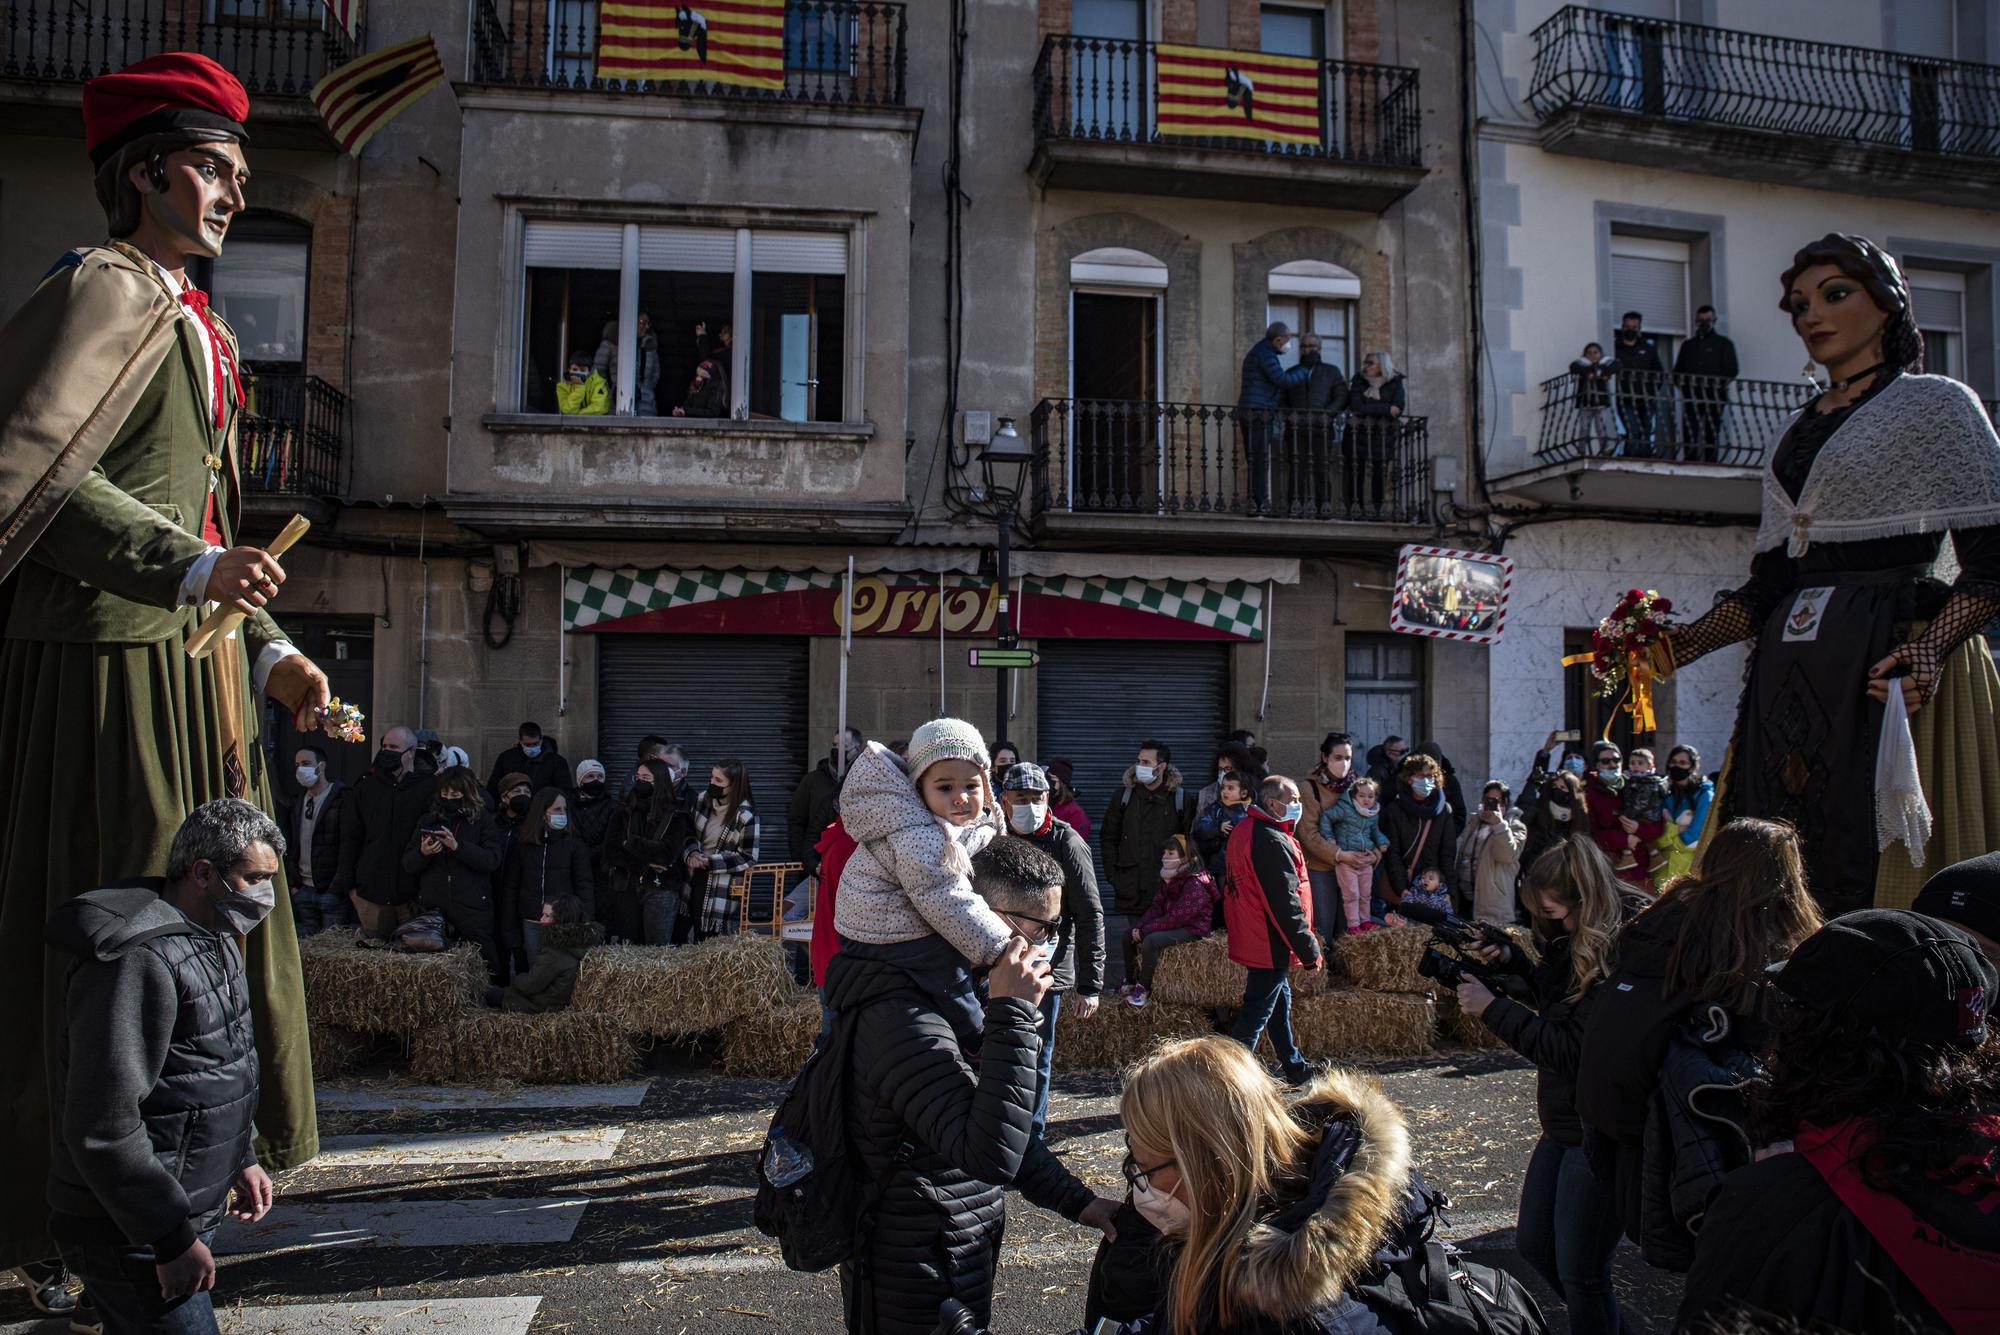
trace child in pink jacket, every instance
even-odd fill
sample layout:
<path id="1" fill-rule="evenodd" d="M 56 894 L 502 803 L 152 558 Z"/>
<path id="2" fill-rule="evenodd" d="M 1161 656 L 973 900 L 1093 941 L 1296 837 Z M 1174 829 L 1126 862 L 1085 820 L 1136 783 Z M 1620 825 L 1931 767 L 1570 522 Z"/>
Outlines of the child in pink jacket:
<path id="1" fill-rule="evenodd" d="M 1121 989 L 1121 996 L 1129 1005 L 1146 1006 L 1149 989 L 1162 952 L 1171 945 L 1202 939 L 1212 931 L 1217 894 L 1215 884 L 1185 835 L 1174 835 L 1164 848 L 1161 861 L 1161 886 L 1153 902 L 1131 930 L 1123 945 L 1125 969 L 1129 980 Z"/>

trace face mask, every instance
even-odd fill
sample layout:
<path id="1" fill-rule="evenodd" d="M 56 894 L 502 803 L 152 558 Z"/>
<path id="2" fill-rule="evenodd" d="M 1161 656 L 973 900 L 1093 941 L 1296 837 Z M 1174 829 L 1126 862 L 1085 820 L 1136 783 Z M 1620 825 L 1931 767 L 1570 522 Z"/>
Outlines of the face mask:
<path id="1" fill-rule="evenodd" d="M 427 776 L 436 773 L 439 767 L 438 758 L 426 750 L 420 748 L 413 753 L 412 760 L 412 768 L 414 773 Z"/>
<path id="2" fill-rule="evenodd" d="M 298 782 L 302 787 L 309 788 L 316 786 L 318 779 L 318 769 L 313 766 L 299 766 L 295 771 L 295 775 Z"/>
<path id="3" fill-rule="evenodd" d="M 1337 757 L 1327 760 L 1326 765 L 1327 772 L 1332 778 L 1339 779 L 1346 777 L 1351 769 L 1351 760 Z"/>
<path id="4" fill-rule="evenodd" d="M 551 812 L 548 817 L 548 828 L 553 831 L 562 831 L 567 828 L 569 821 L 566 812 Z"/>
<path id="5" fill-rule="evenodd" d="M 725 790 L 722 786 L 711 783 L 706 790 L 706 795 L 711 803 L 719 803 L 725 798 Z"/>
<path id="6" fill-rule="evenodd" d="M 1180 860 L 1163 860 L 1161 867 L 1161 876 L 1163 881 L 1171 881 L 1179 878 L 1182 874 L 1184 866 Z"/>
<path id="7" fill-rule="evenodd" d="M 275 889 L 270 879 L 248 884 L 241 890 L 228 889 L 225 882 L 226 893 L 215 900 L 217 914 L 233 933 L 248 936 L 275 907 Z"/>
<path id="8" fill-rule="evenodd" d="M 606 789 L 606 783 L 601 780 L 592 780 L 579 786 L 579 792 L 587 797 L 596 798 L 602 797 Z"/>
<path id="9" fill-rule="evenodd" d="M 1037 803 L 1012 806 L 1009 809 L 1009 821 L 1014 830 L 1021 834 L 1032 834 L 1040 829 L 1046 817 L 1047 811 L 1046 805 Z"/>
<path id="10" fill-rule="evenodd" d="M 1669 768 L 1668 775 L 1675 783 L 1687 782 L 1692 776 L 1693 771 L 1689 768 L 1676 766 Z"/>
<path id="11" fill-rule="evenodd" d="M 1600 765 L 1597 772 L 1600 779 L 1608 783 L 1618 779 L 1620 775 L 1620 769 L 1617 765 L 1606 766 Z"/>
<path id="12" fill-rule="evenodd" d="M 404 753 L 385 747 L 378 750 L 374 759 L 374 765 L 377 770 L 387 773 L 396 771 L 401 767 Z"/>
<path id="13" fill-rule="evenodd" d="M 1292 801 L 1286 805 L 1282 819 L 1290 823 L 1296 823 L 1302 818 L 1303 812 L 1302 802 Z"/>
<path id="14" fill-rule="evenodd" d="M 1650 777 L 1654 772 L 1650 766 L 1636 765 L 1628 769 L 1628 774 L 1633 777 Z"/>
<path id="15" fill-rule="evenodd" d="M 1310 366 L 1317 366 L 1321 359 L 1321 354 L 1316 350 L 1308 350 L 1301 353 L 1300 359 L 1302 364 Z"/>
<path id="16" fill-rule="evenodd" d="M 1052 963 L 1058 944 L 1056 940 L 1052 939 L 1034 946 L 1029 957 L 1029 962 L 1032 969 L 1038 971 Z"/>
<path id="17" fill-rule="evenodd" d="M 642 800 L 651 798 L 655 791 L 655 784 L 650 781 L 641 781 L 633 783 L 632 792 L 633 796 Z"/>
<path id="18" fill-rule="evenodd" d="M 525 793 L 508 798 L 507 807 L 509 811 L 517 815 L 525 814 L 531 804 L 531 797 Z"/>
<path id="19" fill-rule="evenodd" d="M 532 745 L 524 745 L 520 748 L 524 756 L 531 759 L 539 757 L 542 751 L 542 744 L 538 742 Z"/>
<path id="20" fill-rule="evenodd" d="M 1435 782 L 1427 777 L 1421 777 L 1412 781 L 1410 787 L 1412 794 L 1419 799 L 1426 799 L 1435 791 Z"/>
<path id="21" fill-rule="evenodd" d="M 1217 782 L 1220 783 L 1227 780 L 1234 771 L 1227 769 L 1219 769 L 1217 776 Z"/>
<path id="22" fill-rule="evenodd" d="M 1155 766 L 1141 764 L 1135 767 L 1135 779 L 1141 784 L 1150 784 L 1154 782 L 1157 776 Z"/>
<path id="23" fill-rule="evenodd" d="M 1190 1212 L 1187 1206 L 1174 1196 L 1156 1191 L 1149 1181 L 1145 1189 L 1134 1188 L 1131 1197 L 1133 1204 L 1145 1218 L 1163 1233 L 1174 1233 L 1184 1230 L 1189 1222 Z"/>
<path id="24" fill-rule="evenodd" d="M 1699 333 L 1707 333 L 1712 332 L 1715 326 L 1715 321 L 1711 319 L 1703 319 L 1697 321 L 1697 328 Z"/>
<path id="25" fill-rule="evenodd" d="M 1567 772 L 1578 775 L 1584 774 L 1585 764 L 1581 757 L 1573 756 L 1565 759 L 1562 763 L 1562 769 Z"/>

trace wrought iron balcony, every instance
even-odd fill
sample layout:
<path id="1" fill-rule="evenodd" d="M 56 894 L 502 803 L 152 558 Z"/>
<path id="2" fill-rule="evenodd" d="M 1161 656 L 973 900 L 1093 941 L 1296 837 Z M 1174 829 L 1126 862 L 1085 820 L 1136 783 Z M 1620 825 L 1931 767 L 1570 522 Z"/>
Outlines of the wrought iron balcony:
<path id="1" fill-rule="evenodd" d="M 474 83 L 530 88 L 696 97 L 720 97 L 850 107 L 902 107 L 905 103 L 907 18 L 904 5 L 883 0 L 787 0 L 781 60 L 772 59 L 769 70 L 745 78 L 739 65 L 719 77 L 677 77 L 692 64 L 706 63 L 709 33 L 700 14 L 663 30 L 657 49 L 668 52 L 659 78 L 628 77 L 630 55 L 611 51 L 600 29 L 600 0 L 552 0 L 528 6 L 473 0 L 471 78 Z M 606 67 L 619 71 L 607 78 Z"/>
<path id="2" fill-rule="evenodd" d="M 1240 409 L 1227 405 L 1065 399 L 1043 399 L 1030 418 L 1034 458 L 1031 490 L 1035 513 L 1155 516 L 1170 520 L 1244 516 L 1323 523 L 1341 521 L 1392 525 L 1427 524 L 1431 516 L 1431 469 L 1426 418 L 1363 417 L 1314 411 Z"/>
<path id="3" fill-rule="evenodd" d="M 5 42 L 0 77 L 43 84 L 76 83 L 117 70 L 134 61 L 169 51 L 195 51 L 213 58 L 236 76 L 253 96 L 304 98 L 319 79 L 354 56 L 353 45 L 319 0 L 70 0 L 9 0 L 0 10 L 0 42 Z"/>
<path id="4" fill-rule="evenodd" d="M 1788 382 L 1629 372 L 1607 384 L 1594 383 L 1574 370 L 1541 383 L 1541 419 L 1536 458 L 1544 463 L 1607 458 L 1705 464 L 1760 469 L 1783 421 L 1813 395 L 1813 387 L 1803 380 Z"/>
<path id="5" fill-rule="evenodd" d="M 1036 152 L 1030 169 L 1044 185 L 1280 202 L 1315 202 L 1378 211 L 1410 191 L 1423 176 L 1418 71 L 1407 67 L 1217 51 L 1152 42 L 1054 34 L 1045 38 L 1033 75 Z"/>
<path id="6" fill-rule="evenodd" d="M 245 493 L 315 498 L 339 498 L 341 491 L 346 395 L 319 378 L 297 373 L 258 372 L 244 376 L 246 401 L 238 445 Z"/>
<path id="7" fill-rule="evenodd" d="M 2000 181 L 2000 66 L 1933 59 L 1889 51 L 1651 19 L 1570 4 L 1535 30 L 1536 59 L 1529 99 L 1542 122 L 1544 146 L 1553 150 L 1759 180 L 1796 180 L 1802 166 L 1835 173 L 1810 182 L 1821 187 L 1960 204 L 1990 200 L 1982 191 L 1985 175 Z"/>

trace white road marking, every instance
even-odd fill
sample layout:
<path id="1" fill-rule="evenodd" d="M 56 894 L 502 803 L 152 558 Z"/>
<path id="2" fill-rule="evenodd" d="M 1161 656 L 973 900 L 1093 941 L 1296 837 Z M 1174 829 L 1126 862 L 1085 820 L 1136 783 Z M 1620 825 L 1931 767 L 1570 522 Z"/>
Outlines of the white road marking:
<path id="1" fill-rule="evenodd" d="M 376 1165 L 523 1163 L 610 1160 L 626 1131 L 622 1128 L 595 1128 L 545 1132 L 477 1133 L 374 1134 L 330 1137 L 323 1142 L 323 1154 L 306 1164 L 307 1168 Z"/>
<path id="2" fill-rule="evenodd" d="M 570 1240 L 588 1203 L 587 1197 L 420 1201 L 315 1202 L 286 1205 L 282 1200 L 265 1219 L 253 1225 L 225 1219 L 213 1250 L 218 1255 L 244 1254 L 288 1249 L 342 1246 L 422 1247 L 564 1243 Z"/>
<path id="3" fill-rule="evenodd" d="M 536 1297 L 487 1298 L 264 1305 L 226 1308 L 218 1303 L 217 1318 L 222 1335 L 527 1335 L 542 1299 Z"/>
<path id="4" fill-rule="evenodd" d="M 504 1091 L 448 1086 L 332 1083 L 316 1086 L 315 1098 L 322 1111 L 452 1110 L 459 1109 L 555 1109 L 577 1107 L 639 1107 L 651 1085 L 650 1081 L 604 1085 L 524 1086 Z"/>

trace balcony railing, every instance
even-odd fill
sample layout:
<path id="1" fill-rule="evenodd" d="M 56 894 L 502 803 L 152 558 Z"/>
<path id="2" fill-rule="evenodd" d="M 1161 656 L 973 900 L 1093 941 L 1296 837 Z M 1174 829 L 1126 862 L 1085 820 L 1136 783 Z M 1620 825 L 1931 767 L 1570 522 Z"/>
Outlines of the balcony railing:
<path id="1" fill-rule="evenodd" d="M 259 372 L 245 376 L 246 405 L 239 440 L 240 464 L 245 492 L 306 497 L 336 497 L 340 495 L 346 395 L 318 378 L 294 373 Z"/>
<path id="2" fill-rule="evenodd" d="M 1919 57 L 1878 49 L 1800 40 L 1691 24 L 1666 22 L 1571 5 L 1562 9 L 1535 31 L 1536 61 L 1530 100 L 1544 120 L 1576 107 L 1803 137 L 1807 139 L 1985 159 L 2000 158 L 2000 67 Z"/>
<path id="3" fill-rule="evenodd" d="M 1175 131 L 1170 111 L 1168 128 L 1162 128 L 1160 43 L 1054 34 L 1045 38 L 1034 72 L 1036 140 L 1075 140 L 1179 145 L 1403 167 L 1421 167 L 1421 120 L 1416 69 L 1330 60 L 1318 61 L 1318 84 L 1311 113 L 1287 119 L 1297 132 L 1284 141 L 1229 134 L 1201 135 Z M 1241 109 L 1247 125 L 1257 90 L 1244 97 L 1239 77 L 1233 99 L 1218 70 L 1216 92 L 1229 109 Z"/>
<path id="4" fill-rule="evenodd" d="M 305 97 L 319 79 L 354 56 L 353 44 L 317 0 L 7 0 L 0 8 L 1 77 L 42 82 L 78 82 L 120 69 L 135 60 L 171 51 L 194 51 L 209 56 L 233 73 L 253 96 Z"/>
<path id="5" fill-rule="evenodd" d="M 1610 457 L 1760 468 L 1782 422 L 1816 392 L 1806 381 L 1779 382 L 1699 376 L 1629 373 L 1609 386 L 1588 383 L 1574 371 L 1542 382 L 1542 414 L 1537 456 L 1543 463 Z"/>
<path id="6" fill-rule="evenodd" d="M 907 21 L 904 4 L 873 0 L 787 0 L 781 59 L 772 58 L 768 70 L 748 70 L 741 63 L 714 67 L 729 74 L 702 78 L 711 38 L 703 16 L 688 8 L 668 13 L 687 19 L 663 29 L 659 42 L 621 50 L 600 29 L 600 0 L 539 0 L 531 4 L 473 0 L 471 77 L 474 82 L 522 87 L 754 99 L 847 106 L 888 107 L 905 103 Z M 626 77 L 635 67 L 657 64 L 658 77 Z M 620 71 L 619 77 L 603 77 L 599 64 Z"/>
<path id="7" fill-rule="evenodd" d="M 1313 411 L 1239 409 L 1228 405 L 1065 399 L 1044 399 L 1032 414 L 1033 490 L 1038 512 L 1144 515 L 1258 515 L 1286 519 L 1403 524 L 1429 522 L 1431 501 L 1427 419 L 1362 417 Z"/>

